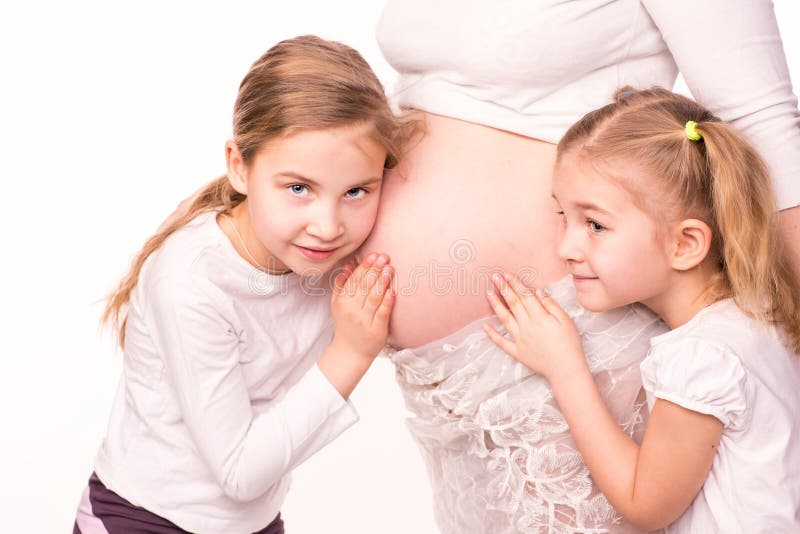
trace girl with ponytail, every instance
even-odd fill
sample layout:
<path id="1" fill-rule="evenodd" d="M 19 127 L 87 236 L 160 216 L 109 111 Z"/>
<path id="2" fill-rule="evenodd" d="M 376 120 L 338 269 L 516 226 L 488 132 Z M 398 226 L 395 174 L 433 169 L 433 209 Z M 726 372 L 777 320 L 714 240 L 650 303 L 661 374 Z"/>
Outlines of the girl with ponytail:
<path id="1" fill-rule="evenodd" d="M 488 298 L 506 332 L 485 326 L 488 336 L 500 347 L 550 381 L 554 395 L 593 478 L 613 506 L 630 522 L 648 531 L 666 527 L 668 532 L 794 532 L 800 530 L 800 451 L 800 292 L 778 231 L 776 209 L 766 167 L 754 149 L 734 129 L 691 100 L 662 89 L 638 91 L 626 88 L 618 92 L 615 102 L 588 114 L 569 129 L 558 145 L 552 193 L 563 221 L 558 253 L 570 270 L 581 306 L 599 312 L 638 302 L 663 318 L 670 331 L 654 337 L 641 370 L 650 416 L 640 445 L 622 431 L 601 398 L 585 359 L 580 337 L 571 320 L 544 288 L 530 290 L 511 274 L 496 277 Z"/>
<path id="2" fill-rule="evenodd" d="M 227 174 L 197 194 L 188 210 L 149 239 L 107 304 L 104 318 L 116 326 L 124 352 L 123 374 L 94 472 L 82 497 L 74 527 L 76 533 L 184 532 L 281 534 L 284 530 L 279 511 L 288 489 L 290 471 L 358 420 L 348 397 L 386 342 L 389 316 L 395 299 L 388 256 L 372 253 L 355 269 L 346 261 L 366 239 L 374 224 L 385 169 L 393 167 L 415 123 L 395 118 L 378 79 L 357 50 L 307 35 L 279 42 L 254 63 L 241 84 L 234 108 L 233 138 L 226 143 Z"/>

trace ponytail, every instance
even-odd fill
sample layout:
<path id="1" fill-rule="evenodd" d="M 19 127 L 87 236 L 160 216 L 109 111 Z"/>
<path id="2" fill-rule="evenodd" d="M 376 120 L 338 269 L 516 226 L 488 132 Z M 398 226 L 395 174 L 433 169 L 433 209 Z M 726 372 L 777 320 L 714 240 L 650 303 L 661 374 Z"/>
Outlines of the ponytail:
<path id="1" fill-rule="evenodd" d="M 721 261 L 730 293 L 740 308 L 755 318 L 781 326 L 795 352 L 800 354 L 800 294 L 796 277 L 779 231 L 777 212 L 769 175 L 764 163 L 752 147 L 742 141 L 741 137 L 727 124 L 720 122 L 699 123 L 696 128 L 702 137 L 711 178 L 712 215 L 721 239 Z"/>
<path id="2" fill-rule="evenodd" d="M 149 256 L 160 247 L 169 236 L 202 213 L 213 211 L 228 213 L 245 199 L 245 195 L 234 190 L 227 177 L 223 176 L 212 182 L 196 195 L 188 210 L 168 224 L 147 240 L 145 244 L 133 261 L 129 271 L 123 278 L 116 289 L 108 296 L 105 308 L 101 318 L 101 324 L 110 323 L 116 333 L 119 340 L 120 346 L 124 348 L 125 336 L 125 328 L 127 320 L 127 307 L 133 291 L 137 284 L 142 267 Z"/>
<path id="3" fill-rule="evenodd" d="M 569 129 L 558 144 L 556 165 L 568 154 L 610 164 L 620 160 L 635 162 L 657 179 L 642 185 L 632 178 L 625 183 L 644 204 L 643 208 L 659 217 L 674 220 L 689 217 L 703 220 L 712 230 L 712 243 L 708 259 L 717 263 L 717 273 L 708 294 L 715 299 L 732 297 L 742 311 L 751 316 L 781 328 L 794 352 L 800 354 L 800 286 L 779 231 L 778 218 L 770 177 L 765 164 L 754 149 L 733 129 L 691 99 L 660 88 L 638 91 L 625 86 L 617 92 L 613 103 L 589 113 Z M 694 131 L 687 127 L 687 120 L 694 123 Z"/>

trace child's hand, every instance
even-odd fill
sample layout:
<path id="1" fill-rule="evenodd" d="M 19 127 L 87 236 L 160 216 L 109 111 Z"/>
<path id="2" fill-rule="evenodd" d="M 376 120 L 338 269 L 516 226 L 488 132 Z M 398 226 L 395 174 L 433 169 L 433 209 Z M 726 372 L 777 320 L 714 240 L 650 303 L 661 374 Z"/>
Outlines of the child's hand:
<path id="1" fill-rule="evenodd" d="M 485 324 L 484 329 L 495 344 L 534 371 L 552 381 L 554 377 L 567 376 L 581 368 L 587 368 L 580 337 L 571 319 L 550 296 L 541 290 L 534 291 L 524 286 L 520 280 L 507 274 L 502 277 L 496 274 L 492 278 L 494 287 L 489 290 L 488 299 L 495 313 L 513 339 L 504 338 L 493 326 Z M 497 294 L 498 290 L 503 299 L 502 301 Z"/>
<path id="2" fill-rule="evenodd" d="M 317 366 L 342 396 L 347 399 L 385 344 L 388 336 L 388 323 L 394 300 L 394 291 L 391 287 L 393 272 L 388 264 L 389 258 L 384 255 L 371 254 L 354 270 L 349 265 L 335 279 L 332 301 L 332 311 L 334 323 L 334 339 L 318 361 Z"/>
<path id="3" fill-rule="evenodd" d="M 349 264 L 335 279 L 332 300 L 332 310 L 335 330 L 333 344 L 364 359 L 372 359 L 380 352 L 387 340 L 389 319 L 394 301 L 394 294 L 391 284 L 393 272 L 387 255 L 372 253 L 354 270 Z"/>

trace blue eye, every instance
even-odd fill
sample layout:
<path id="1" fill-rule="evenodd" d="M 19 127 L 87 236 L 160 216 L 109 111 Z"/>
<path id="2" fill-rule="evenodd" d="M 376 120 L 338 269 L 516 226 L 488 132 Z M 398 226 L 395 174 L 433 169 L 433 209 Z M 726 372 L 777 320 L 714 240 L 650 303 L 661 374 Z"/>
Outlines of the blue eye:
<path id="1" fill-rule="evenodd" d="M 587 219 L 587 224 L 592 232 L 596 233 L 600 233 L 607 229 L 602 225 L 591 219 Z"/>
<path id="2" fill-rule="evenodd" d="M 292 194 L 299 196 L 302 196 L 309 191 L 306 185 L 300 184 L 293 184 L 288 187 Z"/>
<path id="3" fill-rule="evenodd" d="M 355 187 L 357 188 L 352 188 L 348 190 L 345 194 L 348 198 L 360 198 L 364 196 L 367 192 L 366 190 L 360 187 Z"/>

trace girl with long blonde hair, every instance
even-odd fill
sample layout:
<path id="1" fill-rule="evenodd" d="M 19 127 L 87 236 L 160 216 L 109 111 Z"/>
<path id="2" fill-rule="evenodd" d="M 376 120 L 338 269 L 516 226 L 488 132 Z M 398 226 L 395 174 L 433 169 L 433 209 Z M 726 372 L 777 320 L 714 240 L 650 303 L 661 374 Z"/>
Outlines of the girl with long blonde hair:
<path id="1" fill-rule="evenodd" d="M 581 338 L 569 317 L 543 287 L 531 292 L 515 275 L 496 276 L 488 298 L 509 336 L 487 325 L 485 331 L 498 346 L 547 379 L 595 482 L 621 515 L 638 527 L 651 531 L 669 525 L 667 532 L 792 532 L 800 529 L 800 448 L 796 447 L 800 432 L 800 292 L 779 233 L 770 177 L 759 155 L 737 131 L 688 98 L 657 88 L 638 92 L 628 88 L 619 91 L 615 102 L 588 114 L 570 128 L 558 144 L 553 191 L 563 221 L 558 251 L 569 269 L 581 306 L 597 313 L 639 302 L 660 316 L 671 330 L 653 338 L 641 369 L 650 414 L 640 446 L 621 430 L 600 396 L 585 359 Z"/>
<path id="2" fill-rule="evenodd" d="M 194 197 L 191 207 L 149 239 L 107 304 L 104 319 L 116 325 L 124 352 L 124 369 L 107 431 L 78 511 L 75 533 L 115 532 L 283 533 L 279 510 L 288 490 L 290 471 L 358 420 L 348 397 L 385 343 L 394 294 L 390 285 L 394 273 L 385 254 L 372 254 L 356 267 L 344 263 L 369 235 L 375 220 L 385 170 L 395 165 L 412 124 L 394 116 L 378 79 L 361 56 L 349 46 L 306 35 L 277 43 L 253 64 L 241 84 L 234 109 L 233 138 L 226 143 L 227 173 Z"/>

